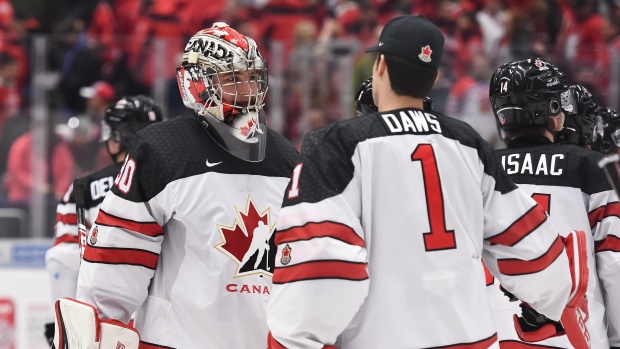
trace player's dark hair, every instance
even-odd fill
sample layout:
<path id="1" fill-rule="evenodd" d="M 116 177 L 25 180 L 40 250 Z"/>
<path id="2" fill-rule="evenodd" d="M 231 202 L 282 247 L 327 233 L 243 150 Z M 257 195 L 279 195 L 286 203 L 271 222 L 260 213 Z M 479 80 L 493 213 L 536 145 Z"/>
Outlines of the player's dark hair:
<path id="1" fill-rule="evenodd" d="M 0 67 L 3 67 L 7 65 L 16 61 L 16 58 L 8 53 L 4 52 L 3 52 L 1 53 L 0 54 Z"/>
<path id="2" fill-rule="evenodd" d="M 398 96 L 407 96 L 415 98 L 422 99 L 428 95 L 434 84 L 438 74 L 438 68 L 426 67 L 421 65 L 393 55 L 382 53 L 378 53 L 377 61 L 382 54 L 385 58 L 387 69 L 392 89 Z"/>

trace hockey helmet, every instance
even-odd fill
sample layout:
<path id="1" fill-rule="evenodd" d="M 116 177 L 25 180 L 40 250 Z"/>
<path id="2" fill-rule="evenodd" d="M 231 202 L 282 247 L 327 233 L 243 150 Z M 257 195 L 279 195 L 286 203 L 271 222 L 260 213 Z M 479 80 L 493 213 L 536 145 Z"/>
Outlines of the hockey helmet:
<path id="1" fill-rule="evenodd" d="M 507 130 L 535 125 L 546 125 L 550 117 L 558 117 L 563 110 L 567 114 L 574 113 L 577 107 L 575 98 L 569 88 L 565 74 L 561 72 L 551 63 L 539 58 L 535 58 L 504 64 L 495 71 L 491 79 L 489 90 L 490 102 L 497 121 L 501 130 Z"/>
<path id="2" fill-rule="evenodd" d="M 121 145 L 121 149 L 127 150 L 135 133 L 139 130 L 153 123 L 162 121 L 163 117 L 160 108 L 152 98 L 142 95 L 136 96 L 125 96 L 113 104 L 109 106 L 105 113 L 102 123 L 101 140 L 104 142 L 111 139 L 117 142 Z"/>
<path id="3" fill-rule="evenodd" d="M 372 94 L 372 76 L 363 82 L 360 87 L 355 97 L 355 101 L 357 113 L 358 116 L 374 113 L 378 112 L 378 108 L 375 104 Z M 423 106 L 424 110 L 429 111 L 433 111 L 433 102 L 431 98 L 425 97 L 423 101 Z"/>
<path id="4" fill-rule="evenodd" d="M 267 87 L 267 64 L 261 55 L 254 40 L 239 33 L 225 23 L 217 22 L 210 28 L 201 30 L 191 37 L 184 50 L 181 67 L 177 68 L 177 80 L 181 96 L 186 107 L 193 110 L 204 130 L 222 147 L 233 155 L 247 161 L 260 161 L 264 158 L 266 145 L 266 122 L 263 108 Z"/>
<path id="5" fill-rule="evenodd" d="M 598 113 L 599 107 L 594 101 L 591 93 L 582 85 L 570 85 L 571 94 L 575 97 L 577 108 L 573 113 L 569 113 L 566 117 L 564 128 L 558 135 L 558 141 L 562 143 L 568 143 L 575 144 L 580 146 L 591 145 L 596 136 L 594 132 L 602 132 L 602 127 L 595 127 L 601 123 Z"/>

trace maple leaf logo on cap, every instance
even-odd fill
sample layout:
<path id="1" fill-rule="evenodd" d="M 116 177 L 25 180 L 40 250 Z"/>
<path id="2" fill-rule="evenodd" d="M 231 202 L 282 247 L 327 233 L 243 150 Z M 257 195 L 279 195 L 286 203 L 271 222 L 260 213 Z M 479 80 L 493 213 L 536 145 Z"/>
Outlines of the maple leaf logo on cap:
<path id="1" fill-rule="evenodd" d="M 427 46 L 422 47 L 421 52 L 418 56 L 420 59 L 421 60 L 426 63 L 431 62 L 431 55 L 433 51 L 431 49 L 429 45 L 425 45 Z"/>
<path id="2" fill-rule="evenodd" d="M 222 242 L 214 247 L 224 253 L 239 265 L 234 276 L 237 277 L 255 274 L 257 273 L 272 276 L 273 265 L 269 263 L 271 254 L 275 257 L 276 249 L 272 249 L 270 245 L 275 227 L 275 222 L 272 222 L 270 214 L 270 208 L 260 212 L 249 194 L 248 195 L 245 211 L 235 206 L 237 216 L 232 225 L 228 226 L 217 224 L 222 240 Z"/>

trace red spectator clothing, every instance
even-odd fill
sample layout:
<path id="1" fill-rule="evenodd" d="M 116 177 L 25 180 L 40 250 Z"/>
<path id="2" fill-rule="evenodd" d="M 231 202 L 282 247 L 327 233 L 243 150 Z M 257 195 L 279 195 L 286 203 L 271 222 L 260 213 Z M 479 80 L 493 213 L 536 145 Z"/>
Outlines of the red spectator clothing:
<path id="1" fill-rule="evenodd" d="M 605 40 L 602 34 L 604 19 L 601 15 L 592 15 L 585 20 L 577 23 L 575 35 L 577 35 L 577 52 L 576 61 L 579 62 L 600 64 L 602 59 L 602 53 Z"/>
<path id="2" fill-rule="evenodd" d="M 16 84 L 9 85 L 5 85 L 1 79 L 0 82 L 0 134 L 4 124 L 8 118 L 13 117 L 18 113 L 21 101 L 21 100 Z"/>
<path id="3" fill-rule="evenodd" d="M 31 171 L 32 153 L 32 137 L 29 131 L 16 140 L 10 148 L 7 163 L 7 176 L 5 184 L 8 190 L 8 199 L 11 201 L 25 201 L 29 200 L 33 184 L 33 180 Z M 53 177 L 54 195 L 58 198 L 64 194 L 71 184 L 73 179 L 73 168 L 74 162 L 68 145 L 64 142 L 59 142 L 53 147 L 51 163 Z M 48 164 L 44 162 L 43 167 L 46 178 L 48 175 Z"/>
<path id="4" fill-rule="evenodd" d="M 127 36 L 132 33 L 137 22 L 141 15 L 142 0 L 114 0 L 113 5 L 114 14 L 117 19 L 117 24 L 118 33 L 122 36 Z"/>

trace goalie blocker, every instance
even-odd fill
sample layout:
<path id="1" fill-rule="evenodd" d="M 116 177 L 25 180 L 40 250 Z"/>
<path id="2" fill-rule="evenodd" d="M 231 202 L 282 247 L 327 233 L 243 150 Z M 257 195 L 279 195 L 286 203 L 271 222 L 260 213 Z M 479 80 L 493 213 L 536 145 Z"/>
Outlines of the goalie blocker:
<path id="1" fill-rule="evenodd" d="M 54 339 L 52 349 L 138 349 L 140 341 L 139 334 L 135 329 L 116 320 L 101 320 L 96 309 L 91 305 L 68 298 L 56 300 L 55 307 L 56 314 Z"/>
<path id="2" fill-rule="evenodd" d="M 573 284 L 568 303 L 559 322 L 553 321 L 538 313 L 526 303 L 521 303 L 522 317 L 513 316 L 517 334 L 522 341 L 531 342 L 536 342 L 557 336 L 566 335 L 575 349 L 590 349 L 590 336 L 585 324 L 588 318 L 587 300 L 585 296 L 588 283 L 588 273 L 586 236 L 584 231 L 571 231 L 563 240 L 569 260 Z M 515 297 L 507 293 L 510 299 Z"/>

